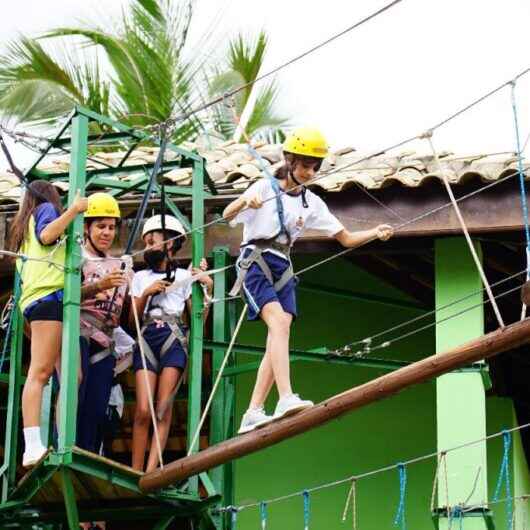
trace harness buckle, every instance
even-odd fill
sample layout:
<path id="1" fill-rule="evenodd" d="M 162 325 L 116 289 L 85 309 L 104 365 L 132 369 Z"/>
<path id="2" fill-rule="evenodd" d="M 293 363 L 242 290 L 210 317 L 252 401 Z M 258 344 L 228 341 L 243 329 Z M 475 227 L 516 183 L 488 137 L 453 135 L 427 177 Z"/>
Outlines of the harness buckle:
<path id="1" fill-rule="evenodd" d="M 245 258 L 241 260 L 239 266 L 243 269 L 248 270 L 255 261 L 254 259 Z"/>

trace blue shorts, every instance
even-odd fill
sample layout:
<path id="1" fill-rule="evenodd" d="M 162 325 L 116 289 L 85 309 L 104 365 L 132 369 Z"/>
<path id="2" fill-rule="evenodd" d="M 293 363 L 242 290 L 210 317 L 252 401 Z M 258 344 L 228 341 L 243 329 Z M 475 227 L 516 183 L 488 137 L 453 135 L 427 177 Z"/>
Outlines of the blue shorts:
<path id="1" fill-rule="evenodd" d="M 146 356 L 146 365 L 148 370 L 157 373 L 161 372 L 163 368 L 170 367 L 177 368 L 183 371 L 187 363 L 187 355 L 185 350 L 179 340 L 175 337 L 171 346 L 161 358 L 160 351 L 165 341 L 173 333 L 167 324 L 158 327 L 156 323 L 151 323 L 146 328 L 143 334 L 143 338 L 147 342 L 159 364 L 159 371 L 154 367 Z M 140 350 L 137 343 L 133 351 L 133 371 L 143 369 L 143 365 Z M 187 334 L 184 328 L 182 333 Z"/>
<path id="2" fill-rule="evenodd" d="M 248 320 L 256 320 L 260 318 L 260 313 L 262 309 L 267 303 L 275 301 L 280 303 L 284 311 L 292 315 L 294 320 L 297 316 L 296 295 L 296 280 L 293 276 L 289 281 L 279 292 L 275 291 L 273 286 L 257 263 L 253 263 L 249 269 L 243 285 L 243 292 L 249 307 L 248 314 Z M 290 265 L 289 261 L 271 252 L 265 252 L 261 255 L 271 270 L 275 282 L 279 280 L 284 272 Z M 238 259 L 236 266 L 239 271 L 239 261 L 249 255 L 253 251 L 247 247 L 242 253 Z"/>
<path id="3" fill-rule="evenodd" d="M 63 289 L 54 292 L 34 301 L 25 308 L 23 315 L 29 322 L 36 321 L 55 321 L 62 322 L 63 318 Z"/>

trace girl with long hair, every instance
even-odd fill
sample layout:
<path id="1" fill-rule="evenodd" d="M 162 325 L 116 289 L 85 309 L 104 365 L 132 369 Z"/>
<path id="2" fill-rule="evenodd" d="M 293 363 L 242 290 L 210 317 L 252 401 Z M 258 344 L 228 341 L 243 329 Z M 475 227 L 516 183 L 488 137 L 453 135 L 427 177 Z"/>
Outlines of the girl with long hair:
<path id="1" fill-rule="evenodd" d="M 77 215 L 85 211 L 87 207 L 87 201 L 78 192 L 71 206 L 63 211 L 57 189 L 47 181 L 37 179 L 27 186 L 23 200 L 11 226 L 10 248 L 31 259 L 22 258 L 16 261 L 22 284 L 19 306 L 30 327 L 31 333 L 31 359 L 22 395 L 22 408 L 25 448 L 22 464 L 26 467 L 34 465 L 46 453 L 46 448 L 41 439 L 40 424 L 42 393 L 55 367 L 59 368 L 62 332 L 65 249 L 63 236 L 67 228 Z"/>

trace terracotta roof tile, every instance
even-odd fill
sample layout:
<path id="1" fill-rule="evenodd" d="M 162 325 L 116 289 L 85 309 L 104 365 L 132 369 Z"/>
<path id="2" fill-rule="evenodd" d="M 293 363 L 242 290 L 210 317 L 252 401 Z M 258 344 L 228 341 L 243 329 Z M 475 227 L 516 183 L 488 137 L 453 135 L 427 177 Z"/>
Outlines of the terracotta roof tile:
<path id="1" fill-rule="evenodd" d="M 371 190 L 392 186 L 415 188 L 443 178 L 439 175 L 432 155 L 413 151 L 404 151 L 393 156 L 381 155 L 366 161 L 362 161 L 366 154 L 357 152 L 350 146 L 329 155 L 323 163 L 322 172 L 333 172 L 323 176 L 311 187 L 329 192 L 339 192 L 359 185 Z M 257 144 L 253 146 L 262 157 L 261 161 L 256 160 L 245 145 L 232 142 L 217 143 L 213 148 L 206 148 L 204 141 L 200 144 L 183 143 L 182 148 L 196 151 L 205 158 L 207 172 L 223 193 L 233 193 L 246 189 L 251 183 L 264 176 L 262 165 L 266 165 L 268 171 L 273 172 L 282 165 L 281 144 Z M 440 152 L 439 156 L 444 173 L 452 184 L 461 184 L 476 179 L 487 182 L 499 179 L 517 170 L 517 160 L 514 153 L 480 154 L 461 156 L 448 152 Z M 159 148 L 139 147 L 132 152 L 124 165 L 124 173 L 113 178 L 127 179 L 126 166 L 155 163 Z M 0 202 L 15 202 L 21 197 L 17 179 L 8 172 L 0 173 Z M 87 162 L 87 169 L 105 168 L 105 164 L 117 165 L 125 153 L 117 152 L 103 152 L 93 155 Z M 69 171 L 69 155 L 62 155 L 48 158 L 38 169 L 52 173 Z M 187 185 L 191 183 L 192 172 L 190 168 L 177 168 L 165 173 L 166 180 L 172 184 Z M 176 159 L 178 154 L 168 151 L 167 159 Z M 530 162 L 524 161 L 525 172 L 530 166 Z"/>

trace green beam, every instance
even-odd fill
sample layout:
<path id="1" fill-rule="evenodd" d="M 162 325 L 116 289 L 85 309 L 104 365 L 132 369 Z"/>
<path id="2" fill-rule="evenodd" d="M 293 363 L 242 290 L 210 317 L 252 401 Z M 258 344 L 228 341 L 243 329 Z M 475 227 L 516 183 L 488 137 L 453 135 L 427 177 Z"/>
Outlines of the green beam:
<path id="1" fill-rule="evenodd" d="M 197 452 L 200 439 L 199 435 L 195 447 L 191 446 L 192 439 L 199 424 L 201 412 L 203 345 L 203 293 L 199 283 L 195 282 L 192 289 L 192 303 L 191 330 L 189 344 L 188 397 L 188 418 L 187 427 L 188 439 L 187 443 L 188 451 Z M 204 255 L 204 206 L 204 168 L 202 158 L 194 163 L 192 180 L 193 186 L 192 225 L 193 230 L 192 237 L 192 265 L 198 267 Z M 198 492 L 198 477 L 191 477 L 189 484 L 191 492 Z"/>
<path id="2" fill-rule="evenodd" d="M 437 321 L 460 310 L 462 305 L 477 304 L 476 308 L 463 314 L 457 319 L 447 320 L 436 325 L 436 352 L 443 352 L 484 334 L 484 313 L 480 291 L 482 287 L 480 277 L 464 238 L 444 238 L 435 241 L 435 300 Z M 437 419 L 437 445 L 439 451 L 486 436 L 486 407 L 484 385 L 480 370 L 448 373 L 436 379 Z M 488 498 L 487 479 L 486 443 L 482 442 L 447 454 L 447 487 L 445 473 L 441 473 L 438 480 L 438 499 L 439 527 L 443 530 L 450 528 L 450 522 L 443 516 L 448 494 L 450 507 L 465 503 L 469 506 L 480 504 Z M 462 528 L 475 530 L 488 528 L 484 517 L 465 517 Z M 448 308 L 448 303 L 460 297 L 462 292 L 479 292 L 474 298 Z M 479 243 L 475 245 L 480 255 Z"/>
<path id="3" fill-rule="evenodd" d="M 110 133 L 98 134 L 93 134 L 88 136 L 88 143 L 93 145 L 94 144 L 113 142 L 126 139 L 131 139 L 131 134 L 128 132 L 108 132 Z M 60 147 L 69 146 L 71 143 L 71 139 L 69 136 L 64 138 L 57 138 L 51 142 L 51 147 Z"/>
<path id="4" fill-rule="evenodd" d="M 21 393 L 23 384 L 22 367 L 23 324 L 23 319 L 18 306 L 14 308 L 15 313 L 13 323 L 10 348 L 10 361 L 8 395 L 6 421 L 4 451 L 4 460 L 2 478 L 2 503 L 6 500 L 11 489 L 16 484 L 16 473 L 18 458 L 18 438 L 20 422 L 21 408 Z M 15 278 L 15 282 L 21 282 L 18 273 Z"/>
<path id="5" fill-rule="evenodd" d="M 213 400 L 210 418 L 210 445 L 215 445 L 225 440 L 227 430 L 226 425 L 232 419 L 233 413 L 232 409 L 226 416 L 225 410 L 229 393 L 229 387 L 234 383 L 230 380 L 224 379 L 220 383 L 217 393 Z M 223 494 L 222 504 L 230 503 L 233 497 L 233 492 L 226 489 L 231 487 L 232 481 L 228 478 L 234 474 L 233 463 L 229 463 L 211 470 L 211 476 L 215 489 Z M 213 341 L 227 341 L 227 305 L 226 301 L 212 305 L 213 317 Z M 215 299 L 225 299 L 228 285 L 228 270 L 216 275 L 213 295 Z M 215 247 L 213 251 L 213 265 L 215 269 L 227 266 L 230 262 L 230 255 L 228 247 Z M 214 348 L 212 354 L 212 381 L 216 380 L 224 358 L 225 350 L 221 348 Z M 211 514 L 212 521 L 216 528 L 223 528 L 224 516 L 216 512 Z"/>
<path id="6" fill-rule="evenodd" d="M 353 301 L 370 302 L 394 307 L 410 309 L 425 310 L 425 306 L 414 302 L 388 297 L 381 296 L 331 287 L 314 284 L 303 281 L 297 288 L 299 291 L 322 295 L 326 295 Z"/>
<path id="7" fill-rule="evenodd" d="M 37 179 L 40 178 L 45 178 L 45 173 L 37 170 L 38 165 L 47 155 L 52 147 L 54 142 L 61 138 L 71 124 L 73 118 L 78 111 L 74 109 L 70 115 L 69 119 L 66 122 L 53 140 L 49 144 L 47 148 L 37 157 L 35 161 L 30 168 L 24 175 L 30 180 L 33 178 Z"/>
<path id="8" fill-rule="evenodd" d="M 73 530 L 79 528 L 79 516 L 75 494 L 71 476 L 71 471 L 64 467 L 61 470 L 62 485 L 64 502 L 69 528 Z"/>
<path id="9" fill-rule="evenodd" d="M 310 350 L 302 350 L 290 349 L 290 358 L 292 361 L 297 360 L 323 362 L 329 362 L 359 366 L 387 370 L 395 370 L 411 364 L 409 362 L 383 359 L 349 357 L 331 354 L 326 348 L 317 348 Z M 233 352 L 238 353 L 254 355 L 263 355 L 265 351 L 265 347 L 236 344 L 233 347 Z M 252 363 L 252 369 L 250 364 L 242 370 L 240 366 L 230 367 L 225 370 L 225 376 L 234 375 L 255 369 L 260 363 Z M 225 352 L 230 343 L 223 341 L 219 341 L 207 340 L 203 343 L 205 348 L 222 348 Z"/>
<path id="10" fill-rule="evenodd" d="M 152 136 L 147 134 L 142 131 L 129 127 L 121 123 L 99 114 L 81 106 L 77 106 L 77 112 L 85 116 L 90 119 L 109 126 L 118 131 L 128 133 L 133 138 L 153 142 Z M 190 151 L 185 150 L 174 145 L 175 144 L 167 143 L 167 148 L 195 162 L 202 162 L 202 157 L 201 156 Z"/>
<path id="11" fill-rule="evenodd" d="M 78 389 L 79 351 L 81 277 L 80 271 L 81 257 L 80 243 L 83 237 L 83 216 L 78 214 L 67 230 L 65 286 L 64 287 L 62 352 L 61 359 L 61 373 L 59 407 L 59 426 L 58 449 L 59 453 L 66 453 L 75 445 Z M 84 195 L 85 186 L 88 125 L 88 119 L 82 115 L 77 115 L 72 122 L 72 152 L 70 166 L 70 184 L 68 198 L 68 204 L 72 204 L 78 189 Z"/>
<path id="12" fill-rule="evenodd" d="M 179 209 L 174 203 L 171 199 L 171 194 L 166 195 L 166 208 L 170 210 L 170 211 L 176 218 L 180 220 L 184 227 L 186 231 L 191 231 L 191 225 L 189 220 Z M 155 190 L 160 194 L 160 187 L 158 183 L 155 183 Z M 169 186 L 165 186 L 165 191 L 167 194 Z"/>

